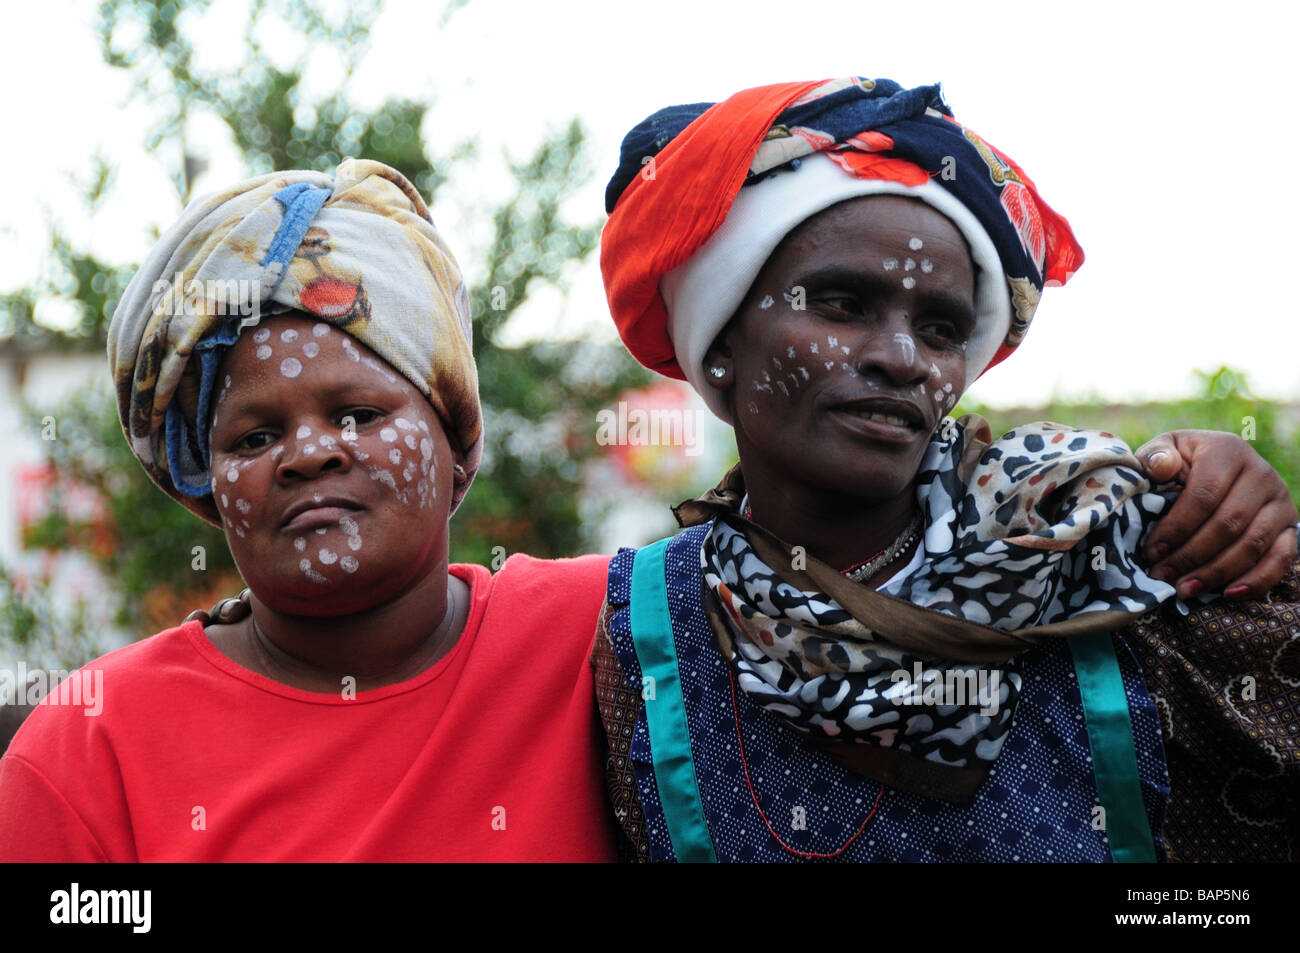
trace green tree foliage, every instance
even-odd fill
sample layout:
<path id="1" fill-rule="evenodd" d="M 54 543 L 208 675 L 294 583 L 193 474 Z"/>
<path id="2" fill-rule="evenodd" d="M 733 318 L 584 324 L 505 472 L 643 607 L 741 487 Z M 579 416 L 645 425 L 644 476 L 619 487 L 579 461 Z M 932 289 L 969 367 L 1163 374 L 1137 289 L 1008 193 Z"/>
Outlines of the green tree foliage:
<path id="1" fill-rule="evenodd" d="M 546 137 L 530 158 L 514 163 L 515 191 L 492 215 L 495 228 L 482 279 L 470 290 L 487 437 L 480 477 L 453 522 L 452 559 L 489 562 L 496 547 L 543 556 L 572 555 L 585 545 L 577 504 L 585 464 L 594 451 L 594 411 L 647 377 L 620 347 L 572 340 L 501 348 L 499 334 L 539 281 L 562 289 L 565 267 L 590 255 L 598 239 L 598 221 L 572 225 L 559 213 L 563 200 L 591 174 L 584 159 L 584 131 L 577 119 Z M 210 8 L 210 0 L 126 0 L 102 3 L 97 24 L 105 62 L 130 74 L 134 94 L 156 110 L 157 123 L 142 149 L 168 160 L 179 198 L 185 203 L 207 162 L 191 131 L 197 115 L 215 116 L 226 125 L 250 176 L 288 167 L 330 170 L 346 155 L 376 159 L 401 170 L 432 203 L 454 165 L 479 161 L 474 142 L 424 142 L 422 131 L 431 102 L 394 98 L 368 114 L 350 104 L 346 83 L 365 53 L 368 34 L 382 6 L 374 0 L 339 6 L 335 20 L 313 7 L 282 0 L 254 0 L 240 59 L 213 73 L 196 67 L 194 25 Z M 116 550 L 98 555 L 123 597 L 122 622 L 137 623 L 139 600 L 161 581 L 181 592 L 201 592 L 203 580 L 190 569 L 192 547 L 205 546 L 209 573 L 231 568 L 221 535 L 170 502 L 148 481 L 124 444 L 108 388 L 94 388 L 55 412 L 63 425 L 50 457 L 60 473 L 102 493 Z M 0 341 L 10 346 L 103 349 L 108 319 L 134 269 L 106 265 L 54 235 L 49 277 L 0 299 Z M 313 98 L 303 83 L 306 57 L 326 49 L 337 52 L 346 77 L 336 90 Z M 262 18 L 276 17 L 304 38 L 302 59 L 277 63 L 260 42 Z M 58 509 L 30 533 L 33 545 L 91 549 L 84 532 Z M 54 330 L 36 320 L 37 303 L 63 297 L 81 317 L 73 329 Z M 89 213 L 112 184 L 111 169 L 96 159 L 85 188 Z M 451 3 L 443 15 L 450 16 L 462 3 Z M 472 275 L 475 262 L 461 262 Z"/>
<path id="2" fill-rule="evenodd" d="M 1201 392 L 1191 397 L 1171 402 L 1140 405 L 1114 405 L 1097 399 L 1071 403 L 1055 401 L 1041 408 L 991 409 L 978 404 L 963 402 L 952 414 L 957 416 L 970 411 L 987 417 L 995 435 L 1031 420 L 1047 420 L 1116 434 L 1136 449 L 1159 433 L 1181 429 L 1226 431 L 1240 434 L 1280 473 L 1295 498 L 1300 499 L 1300 420 L 1284 420 L 1281 404 L 1251 396 L 1245 374 L 1224 366 L 1213 372 L 1198 372 Z"/>

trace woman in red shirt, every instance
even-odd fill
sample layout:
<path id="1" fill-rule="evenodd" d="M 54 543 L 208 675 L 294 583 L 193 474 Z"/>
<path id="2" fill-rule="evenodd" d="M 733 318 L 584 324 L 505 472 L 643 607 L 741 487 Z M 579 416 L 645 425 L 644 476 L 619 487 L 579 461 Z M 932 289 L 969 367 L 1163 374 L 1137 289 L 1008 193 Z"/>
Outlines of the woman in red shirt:
<path id="1" fill-rule="evenodd" d="M 231 623 L 189 622 L 92 662 L 35 710 L 0 763 L 0 860 L 612 860 L 612 833 L 602 788 L 591 675 L 585 661 L 605 582 L 607 559 L 595 556 L 547 562 L 516 555 L 494 576 L 481 566 L 448 566 L 448 520 L 472 479 L 483 444 L 467 299 L 457 266 L 416 191 L 399 173 L 378 163 L 348 160 L 332 176 L 303 172 L 268 175 L 196 202 L 155 250 L 123 298 L 110 329 L 110 351 L 125 431 L 146 469 L 166 492 L 223 529 L 249 590 L 247 614 Z"/>

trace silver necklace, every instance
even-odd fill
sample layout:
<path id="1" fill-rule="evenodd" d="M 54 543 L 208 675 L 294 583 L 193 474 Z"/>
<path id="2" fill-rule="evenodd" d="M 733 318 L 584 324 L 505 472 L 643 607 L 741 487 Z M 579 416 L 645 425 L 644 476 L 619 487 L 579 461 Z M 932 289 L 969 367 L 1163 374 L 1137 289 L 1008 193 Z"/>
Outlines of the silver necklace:
<path id="1" fill-rule="evenodd" d="M 922 520 L 920 513 L 916 513 L 900 535 L 883 551 L 879 555 L 859 566 L 844 573 L 845 577 L 856 584 L 870 578 L 883 568 L 896 560 L 910 545 L 920 531 Z"/>

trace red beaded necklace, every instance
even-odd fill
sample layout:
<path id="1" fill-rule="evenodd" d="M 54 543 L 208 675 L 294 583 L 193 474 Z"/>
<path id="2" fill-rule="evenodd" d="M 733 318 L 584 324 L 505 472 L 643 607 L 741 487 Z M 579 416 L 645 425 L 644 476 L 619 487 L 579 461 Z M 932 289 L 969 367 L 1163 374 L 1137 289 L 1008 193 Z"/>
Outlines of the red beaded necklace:
<path id="1" fill-rule="evenodd" d="M 807 859 L 832 859 L 844 853 L 864 831 L 876 813 L 882 798 L 885 787 L 881 782 L 875 801 L 866 817 L 857 830 L 843 845 L 833 852 L 825 853 L 798 850 L 786 843 L 776 831 L 761 806 L 759 797 L 753 786 L 745 750 L 738 708 L 736 678 L 728 665 L 734 716 L 741 762 L 747 786 L 753 803 L 759 815 L 770 834 L 784 850 L 796 856 Z"/>

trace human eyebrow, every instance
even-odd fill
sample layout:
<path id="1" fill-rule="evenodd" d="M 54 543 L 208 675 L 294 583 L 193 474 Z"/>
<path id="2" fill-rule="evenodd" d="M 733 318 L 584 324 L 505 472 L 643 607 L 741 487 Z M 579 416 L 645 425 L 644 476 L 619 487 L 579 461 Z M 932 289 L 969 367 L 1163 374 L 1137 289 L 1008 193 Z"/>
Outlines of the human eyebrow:
<path id="1" fill-rule="evenodd" d="M 854 292 L 866 298 L 881 296 L 891 290 L 893 279 L 882 272 L 847 268 L 836 264 L 817 269 L 800 277 L 799 282 L 810 292 L 838 288 Z M 921 311 L 927 315 L 947 318 L 961 324 L 968 333 L 973 328 L 975 321 L 974 303 L 961 295 L 938 287 L 925 287 L 925 282 L 913 290 L 921 304 Z"/>
<path id="2" fill-rule="evenodd" d="M 800 277 L 796 284 L 800 284 L 810 291 L 840 288 L 853 291 L 869 298 L 883 294 L 888 289 L 887 280 L 882 274 L 834 265 L 817 269 Z"/>

